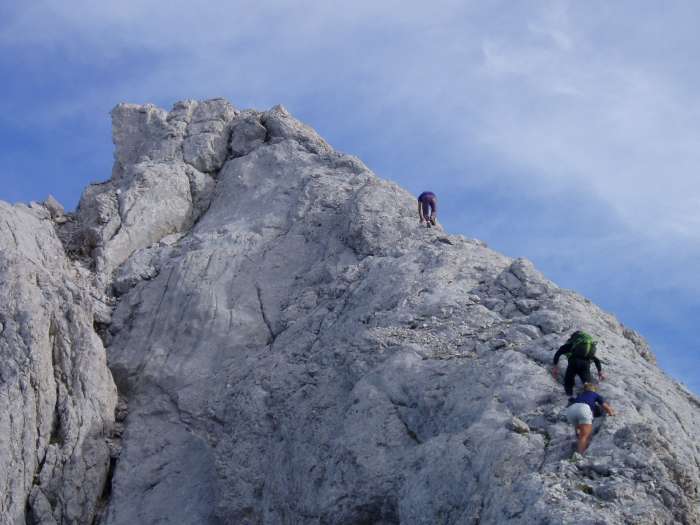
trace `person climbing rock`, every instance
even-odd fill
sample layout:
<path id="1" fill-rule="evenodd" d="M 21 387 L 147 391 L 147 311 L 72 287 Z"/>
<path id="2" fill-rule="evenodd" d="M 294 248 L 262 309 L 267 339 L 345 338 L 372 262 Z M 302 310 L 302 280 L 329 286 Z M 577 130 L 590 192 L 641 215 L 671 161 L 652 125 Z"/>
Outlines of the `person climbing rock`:
<path id="1" fill-rule="evenodd" d="M 593 422 L 594 414 L 602 415 L 603 412 L 610 416 L 614 416 L 614 411 L 604 398 L 597 393 L 595 385 L 591 383 L 585 383 L 583 392 L 574 399 L 570 399 L 571 403 L 567 409 L 566 413 L 567 419 L 570 424 L 574 425 L 577 438 L 577 453 L 583 455 L 589 446 L 592 438 Z"/>
<path id="2" fill-rule="evenodd" d="M 567 368 L 565 373 L 564 384 L 565 391 L 567 395 L 572 396 L 576 375 L 581 379 L 582 383 L 591 383 L 592 381 L 590 370 L 590 364 L 592 360 L 595 365 L 598 373 L 599 380 L 604 380 L 605 376 L 602 371 L 602 366 L 600 360 L 595 356 L 596 348 L 596 343 L 589 334 L 582 331 L 575 331 L 569 338 L 564 345 L 562 345 L 554 355 L 553 362 L 552 374 L 556 380 L 559 372 L 558 365 L 559 358 L 563 355 L 567 357 Z"/>
<path id="3" fill-rule="evenodd" d="M 427 227 L 429 228 L 436 225 L 437 206 L 437 198 L 434 193 L 427 191 L 420 194 L 418 198 L 418 211 L 421 225 L 424 221 Z"/>

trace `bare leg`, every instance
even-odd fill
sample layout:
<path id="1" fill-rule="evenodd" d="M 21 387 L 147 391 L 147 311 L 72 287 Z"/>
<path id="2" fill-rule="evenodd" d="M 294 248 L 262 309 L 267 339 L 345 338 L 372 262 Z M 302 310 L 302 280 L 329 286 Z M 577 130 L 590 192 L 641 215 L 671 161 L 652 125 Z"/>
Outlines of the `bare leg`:
<path id="1" fill-rule="evenodd" d="M 576 426 L 577 442 L 577 452 L 583 455 L 587 449 L 590 444 L 592 437 L 592 432 L 593 426 L 590 424 L 580 424 Z"/>

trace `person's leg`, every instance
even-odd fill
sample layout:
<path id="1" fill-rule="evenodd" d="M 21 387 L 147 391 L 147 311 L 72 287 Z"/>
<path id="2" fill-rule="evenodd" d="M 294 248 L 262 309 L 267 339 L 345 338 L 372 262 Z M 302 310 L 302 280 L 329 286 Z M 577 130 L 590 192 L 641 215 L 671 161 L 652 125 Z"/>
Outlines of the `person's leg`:
<path id="1" fill-rule="evenodd" d="M 577 360 L 577 375 L 581 380 L 583 384 L 592 382 L 591 374 L 590 369 L 590 362 L 587 360 Z"/>
<path id="2" fill-rule="evenodd" d="M 431 208 L 430 203 L 428 198 L 424 198 L 421 202 L 422 210 L 426 223 L 426 226 L 429 227 L 431 226 Z"/>
<path id="3" fill-rule="evenodd" d="M 580 424 L 576 426 L 577 440 L 577 452 L 582 455 L 585 453 L 590 444 L 592 437 L 592 433 L 593 425 L 585 423 L 586 424 Z"/>
<path id="4" fill-rule="evenodd" d="M 567 365 L 567 368 L 565 373 L 564 384 L 565 391 L 567 395 L 572 396 L 573 394 L 573 389 L 575 382 L 576 368 L 573 362 L 569 361 Z"/>
<path id="5" fill-rule="evenodd" d="M 430 219 L 432 224 L 434 225 L 436 224 L 437 206 L 437 201 L 436 197 L 433 196 L 430 200 L 429 205 L 430 203 L 430 214 L 431 212 Z"/>

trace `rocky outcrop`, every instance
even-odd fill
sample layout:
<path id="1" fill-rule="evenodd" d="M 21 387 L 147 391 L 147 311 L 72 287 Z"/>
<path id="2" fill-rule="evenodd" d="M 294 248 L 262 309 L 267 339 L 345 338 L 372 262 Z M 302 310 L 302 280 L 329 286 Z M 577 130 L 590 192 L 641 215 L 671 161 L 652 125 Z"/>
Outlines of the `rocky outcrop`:
<path id="1" fill-rule="evenodd" d="M 49 207 L 0 204 L 0 371 L 0 522 L 10 524 L 21 523 L 91 523 L 103 504 L 102 496 L 107 486 L 110 469 L 110 439 L 113 435 L 116 397 L 116 389 L 107 367 L 104 347 L 93 326 L 109 307 L 108 299 L 92 287 L 90 273 L 68 261 L 50 218 L 59 216 L 53 203 Z"/>
<path id="2" fill-rule="evenodd" d="M 214 183 L 211 174 L 219 170 L 227 156 L 231 125 L 238 111 L 225 100 L 217 99 L 200 103 L 192 101 L 178 103 L 169 113 L 149 105 L 120 104 L 112 111 L 115 161 L 112 179 L 105 183 L 92 185 L 86 189 L 81 198 L 77 214 L 80 229 L 73 241 L 72 250 L 91 255 L 95 262 L 98 274 L 108 276 L 136 250 L 147 246 L 170 234 L 186 231 L 208 206 L 208 198 Z"/>
<path id="3" fill-rule="evenodd" d="M 113 113 L 116 156 L 112 180 L 86 189 L 76 214 L 64 223 L 37 218 L 59 257 L 53 279 L 70 274 L 81 295 L 84 320 L 91 317 L 89 294 L 114 293 L 116 309 L 92 313 L 107 349 L 109 367 L 129 410 L 102 522 L 111 525 L 158 522 L 264 524 L 700 523 L 699 399 L 659 370 L 645 341 L 584 298 L 549 281 L 526 260 L 505 258 L 476 240 L 418 226 L 414 198 L 396 185 L 377 178 L 356 158 L 338 153 L 279 105 L 267 112 L 238 111 L 223 101 L 177 103 L 170 113 L 148 106 L 119 105 Z M 577 327 L 595 333 L 609 378 L 600 385 L 619 415 L 596 422 L 594 442 L 583 461 L 572 463 L 573 431 L 562 417 L 567 398 L 547 370 L 554 351 Z M 56 522 L 88 523 L 104 493 L 106 470 L 82 498 L 84 515 L 74 518 L 55 512 L 69 496 L 48 490 L 41 479 L 10 490 L 11 501 L 31 501 L 33 517 L 50 508 Z M 110 437 L 115 399 L 103 362 L 96 358 L 82 373 L 101 368 L 104 377 L 84 382 L 113 395 L 102 407 L 103 428 L 93 436 Z M 99 354 L 102 344 L 87 320 L 82 335 Z M 76 261 L 66 262 L 52 228 L 56 229 Z M 30 209 L 5 207 L 4 214 L 38 213 Z M 43 311 L 39 298 L 25 309 Z M 28 458 L 38 448 L 25 441 Z M 23 346 L 3 346 L 19 355 Z M 15 469 L 21 453 L 6 463 Z"/>

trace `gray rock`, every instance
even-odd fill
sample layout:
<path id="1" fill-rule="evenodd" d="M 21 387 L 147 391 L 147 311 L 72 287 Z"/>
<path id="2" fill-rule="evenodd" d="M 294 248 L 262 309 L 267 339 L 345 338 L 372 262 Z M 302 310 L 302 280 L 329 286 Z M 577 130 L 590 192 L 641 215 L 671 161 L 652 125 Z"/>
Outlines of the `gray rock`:
<path id="1" fill-rule="evenodd" d="M 699 400 L 657 368 L 642 339 L 584 298 L 547 281 L 527 260 L 512 260 L 487 248 L 485 243 L 418 226 L 413 195 L 373 175 L 359 160 L 335 152 L 316 133 L 278 106 L 267 112 L 236 111 L 222 101 L 201 103 L 185 101 L 166 113 L 150 106 L 119 106 L 115 113 L 116 163 L 111 181 L 86 189 L 73 226 L 79 232 L 93 260 L 67 260 L 50 221 L 41 222 L 34 208 L 16 207 L 2 213 L 31 215 L 33 223 L 1 229 L 3 246 L 21 242 L 0 268 L 17 285 L 2 288 L 3 343 L 2 383 L 17 386 L 1 400 L 0 433 L 1 472 L 26 472 L 25 477 L 3 476 L 1 513 L 21 522 L 29 502 L 29 522 L 90 523 L 95 516 L 107 525 L 160 522 L 268 524 L 415 523 L 700 523 Z M 599 386 L 619 414 L 595 422 L 593 443 L 581 462 L 571 463 L 575 433 L 563 417 L 567 396 L 549 373 L 552 354 L 575 327 L 594 333 L 609 378 Z M 72 387 L 59 390 L 63 405 L 75 409 L 65 428 L 96 430 L 79 435 L 91 445 L 76 449 L 50 439 L 49 415 L 38 428 L 33 413 L 55 414 L 55 379 Z M 67 339 L 61 353 L 80 360 L 80 367 L 53 362 L 41 328 L 52 311 Z M 108 363 L 120 392 L 117 422 L 111 379 L 99 355 L 98 330 L 107 343 Z M 51 272 L 24 275 L 27 256 Z M 113 288 L 119 296 L 113 314 L 102 291 Z M 61 470 L 58 465 L 94 463 L 96 469 Z M 115 464 L 109 491 L 103 493 L 110 457 Z M 21 396 L 41 391 L 39 406 Z M 47 238 L 29 243 L 35 229 Z"/>
<path id="2" fill-rule="evenodd" d="M 185 230 L 191 225 L 196 215 L 192 199 L 192 191 L 186 166 L 181 163 L 159 163 L 144 162 L 125 166 L 119 178 L 103 184 L 92 185 L 84 192 L 79 204 L 77 215 L 81 228 L 80 251 L 90 254 L 94 259 L 99 273 L 109 276 L 114 268 L 126 261 L 132 253 L 153 243 L 165 236 Z M 202 206 L 201 194 L 207 183 L 194 183 L 199 199 L 198 204 Z"/>
<path id="3" fill-rule="evenodd" d="M 176 122 L 169 120 L 167 112 L 152 105 L 119 104 L 112 111 L 112 129 L 115 148 L 115 174 L 119 175 L 119 170 L 127 166 L 143 162 L 164 162 L 182 159 L 182 143 L 185 131 L 182 126 L 178 126 Z M 187 115 L 184 120 L 189 120 Z"/>
<path id="4" fill-rule="evenodd" d="M 144 280 L 148 280 L 154 278 L 159 273 L 159 266 L 154 262 L 152 250 L 145 249 L 134 253 L 117 271 L 112 282 L 112 287 L 117 295 L 122 295 L 138 283 Z"/>
<path id="5" fill-rule="evenodd" d="M 643 358 L 652 363 L 656 364 L 656 359 L 649 346 L 645 339 L 638 334 L 632 330 L 627 328 L 623 328 L 623 336 L 632 342 L 634 346 L 637 351 Z"/>
<path id="6" fill-rule="evenodd" d="M 193 207 L 193 221 L 198 220 L 204 212 L 208 209 L 215 185 L 215 181 L 210 175 L 200 172 L 193 168 L 189 167 L 186 172 L 190 182 L 190 190 Z"/>
<path id="7" fill-rule="evenodd" d="M 104 246 L 104 258 L 114 265 L 122 264 L 135 249 L 149 245 L 168 235 L 182 231 L 191 224 L 193 210 L 189 178 L 181 165 L 142 163 L 127 167 L 127 171 L 129 183 L 123 187 L 118 197 L 120 222 L 120 228 Z"/>
<path id="8" fill-rule="evenodd" d="M 0 340 L 0 523 L 91 523 L 99 508 L 109 472 L 110 458 L 105 441 L 112 431 L 116 392 L 106 361 L 105 350 L 93 327 L 96 289 L 66 257 L 62 245 L 49 222 L 39 220 L 25 208 L 0 202 L 0 299 L 0 317 L 4 326 Z"/>
<path id="9" fill-rule="evenodd" d="M 566 322 L 563 314 L 559 312 L 551 310 L 541 310 L 535 312 L 527 317 L 527 323 L 539 327 L 543 334 L 557 333 L 561 333 L 571 325 Z"/>
<path id="10" fill-rule="evenodd" d="M 115 147 L 115 160 L 112 179 L 106 182 L 89 186 L 82 195 L 77 212 L 78 227 L 68 242 L 69 251 L 89 255 L 93 259 L 101 281 L 107 286 L 113 270 L 137 250 L 148 246 L 166 235 L 186 231 L 208 207 L 214 185 L 211 175 L 221 168 L 228 155 L 232 121 L 238 112 L 231 104 L 221 98 L 201 102 L 185 101 L 176 103 L 170 113 L 150 105 L 119 104 L 112 112 L 112 124 Z"/>
<path id="11" fill-rule="evenodd" d="M 525 422 L 515 416 L 511 418 L 508 424 L 509 429 L 520 434 L 526 434 L 530 432 L 530 428 Z"/>
<path id="12" fill-rule="evenodd" d="M 219 171 L 227 157 L 230 132 L 230 123 L 238 111 L 229 103 L 222 99 L 215 99 L 199 103 L 194 110 L 182 145 L 183 157 L 185 161 L 199 171 L 209 173 Z"/>
<path id="13" fill-rule="evenodd" d="M 55 219 L 62 217 L 65 213 L 63 206 L 50 194 L 44 202 L 44 206 L 49 212 L 52 218 Z"/>
<path id="14" fill-rule="evenodd" d="M 521 258 L 514 261 L 507 270 L 502 273 L 496 281 L 497 285 L 507 290 L 512 296 L 521 298 L 518 302 L 518 308 L 524 307 L 533 310 L 533 303 L 530 299 L 537 298 L 551 291 L 554 286 L 550 281 L 546 280 L 542 274 L 536 270 L 531 262 Z"/>
<path id="15" fill-rule="evenodd" d="M 333 150 L 313 129 L 293 118 L 283 106 L 277 105 L 262 115 L 261 120 L 272 142 L 283 140 L 292 140 L 312 153 L 321 154 L 330 154 Z"/>
<path id="16" fill-rule="evenodd" d="M 540 307 L 540 303 L 538 301 L 531 299 L 519 299 L 515 301 L 515 305 L 522 314 L 527 315 L 531 313 Z"/>
<path id="17" fill-rule="evenodd" d="M 233 157 L 238 157 L 246 155 L 264 143 L 267 136 L 267 129 L 261 124 L 258 114 L 243 114 L 240 119 L 233 120 L 230 147 Z"/>

